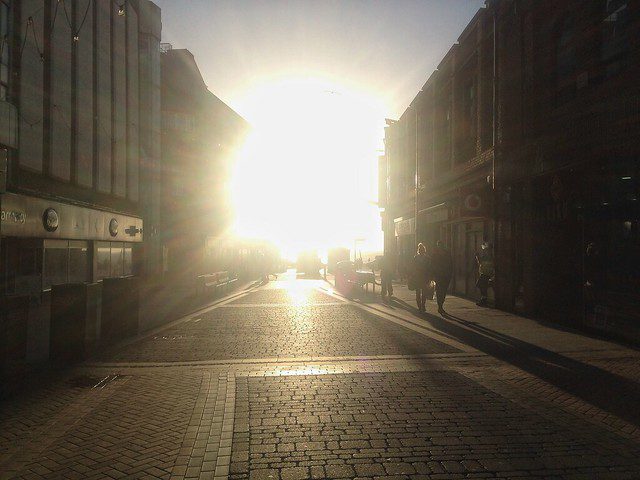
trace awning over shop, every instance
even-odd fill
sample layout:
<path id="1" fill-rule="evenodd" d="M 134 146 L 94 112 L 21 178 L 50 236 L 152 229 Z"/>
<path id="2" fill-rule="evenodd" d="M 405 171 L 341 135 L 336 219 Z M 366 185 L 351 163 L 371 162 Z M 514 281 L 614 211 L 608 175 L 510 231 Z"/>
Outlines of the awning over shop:
<path id="1" fill-rule="evenodd" d="M 394 219 L 395 231 L 395 235 L 396 237 L 415 234 L 415 217 L 406 219 L 402 217 Z"/>
<path id="2" fill-rule="evenodd" d="M 419 211 L 420 221 L 428 224 L 433 223 L 443 222 L 448 220 L 448 209 L 445 203 L 441 203 L 436 205 L 423 209 Z"/>

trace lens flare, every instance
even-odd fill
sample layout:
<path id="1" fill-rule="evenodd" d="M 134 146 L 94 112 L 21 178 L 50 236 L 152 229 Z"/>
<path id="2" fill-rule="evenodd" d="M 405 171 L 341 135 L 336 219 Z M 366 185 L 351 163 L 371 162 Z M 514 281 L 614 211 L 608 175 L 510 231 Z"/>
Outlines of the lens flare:
<path id="1" fill-rule="evenodd" d="M 236 218 L 235 230 L 238 235 L 269 240 L 275 243 L 286 258 L 294 259 L 302 250 L 315 249 L 322 255 L 330 246 L 351 246 L 355 237 L 367 237 L 375 250 L 382 245 L 378 211 L 374 201 L 377 196 L 377 155 L 383 133 L 383 109 L 381 103 L 371 96 L 316 78 L 290 78 L 262 85 L 249 95 L 246 102 L 254 111 L 247 116 L 252 123 L 253 131 L 239 156 L 231 186 Z"/>

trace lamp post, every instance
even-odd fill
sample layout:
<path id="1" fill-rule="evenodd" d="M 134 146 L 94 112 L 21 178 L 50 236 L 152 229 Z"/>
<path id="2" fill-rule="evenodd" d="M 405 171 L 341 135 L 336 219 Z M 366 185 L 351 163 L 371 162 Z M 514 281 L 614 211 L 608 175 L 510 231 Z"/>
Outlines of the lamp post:
<path id="1" fill-rule="evenodd" d="M 365 241 L 365 239 L 363 238 L 355 238 L 354 241 L 354 263 L 356 262 L 357 258 L 357 247 L 358 243 L 361 243 Z"/>

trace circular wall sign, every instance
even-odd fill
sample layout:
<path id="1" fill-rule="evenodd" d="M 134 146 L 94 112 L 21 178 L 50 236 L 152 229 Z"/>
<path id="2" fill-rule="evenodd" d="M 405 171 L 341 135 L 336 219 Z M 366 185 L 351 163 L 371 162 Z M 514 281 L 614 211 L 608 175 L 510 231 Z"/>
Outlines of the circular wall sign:
<path id="1" fill-rule="evenodd" d="M 56 210 L 52 208 L 47 208 L 43 214 L 43 225 L 45 229 L 50 232 L 57 230 L 59 223 L 59 218 L 58 214 Z"/>
<path id="2" fill-rule="evenodd" d="M 114 218 L 113 217 L 110 221 L 109 226 L 109 232 L 112 237 L 113 237 L 117 236 L 118 232 L 118 221 Z"/>
<path id="3" fill-rule="evenodd" d="M 476 211 L 480 209 L 482 202 L 481 197 L 477 194 L 470 194 L 466 196 L 464 200 L 464 204 L 465 208 L 469 211 Z"/>

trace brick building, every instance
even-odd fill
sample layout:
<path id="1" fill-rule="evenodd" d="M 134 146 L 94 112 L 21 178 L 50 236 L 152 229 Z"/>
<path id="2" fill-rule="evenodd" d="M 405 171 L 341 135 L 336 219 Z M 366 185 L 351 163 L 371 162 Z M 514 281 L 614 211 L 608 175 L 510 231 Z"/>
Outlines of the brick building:
<path id="1" fill-rule="evenodd" d="M 639 175 L 637 159 L 640 152 L 640 49 L 634 40 L 640 33 L 640 5 L 636 2 L 621 0 L 590 2 L 508 2 L 496 1 L 489 4 L 497 14 L 500 159 L 497 163 L 496 213 L 501 281 L 497 292 L 500 305 L 506 308 L 520 307 L 527 313 L 569 323 L 594 322 L 585 311 L 590 298 L 583 285 L 593 277 L 593 258 L 587 255 L 587 246 L 593 242 L 597 251 L 597 321 L 601 327 L 627 334 L 637 321 L 640 288 Z"/>
<path id="2" fill-rule="evenodd" d="M 493 135 L 492 116 L 493 94 L 493 23 L 482 9 L 462 33 L 457 44 L 452 47 L 398 121 L 388 121 L 385 138 L 386 183 L 388 190 L 386 194 L 387 202 L 383 216 L 385 236 L 385 253 L 397 258 L 400 264 L 408 264 L 415 253 L 417 240 L 432 245 L 440 238 L 450 246 L 455 257 L 455 269 L 452 286 L 454 292 L 468 296 L 473 294 L 475 278 L 474 254 L 484 238 L 491 238 L 493 229 L 490 191 L 493 167 Z"/>
<path id="3" fill-rule="evenodd" d="M 386 149 L 381 172 L 387 192 L 383 221 L 385 252 L 396 255 L 415 245 L 416 212 L 418 241 L 445 240 L 454 255 L 455 271 L 453 290 L 460 295 L 475 296 L 473 255 L 483 238 L 492 241 L 496 260 L 495 301 L 497 306 L 563 322 L 595 325 L 629 335 L 636 321 L 640 287 L 639 176 L 637 160 L 640 148 L 639 51 L 637 42 L 640 14 L 637 2 L 614 0 L 583 2 L 488 0 L 471 22 L 397 122 L 389 121 L 385 136 Z M 584 286 L 592 277 L 597 278 L 597 292 Z M 598 255 L 586 254 L 588 244 L 592 243 Z"/>

